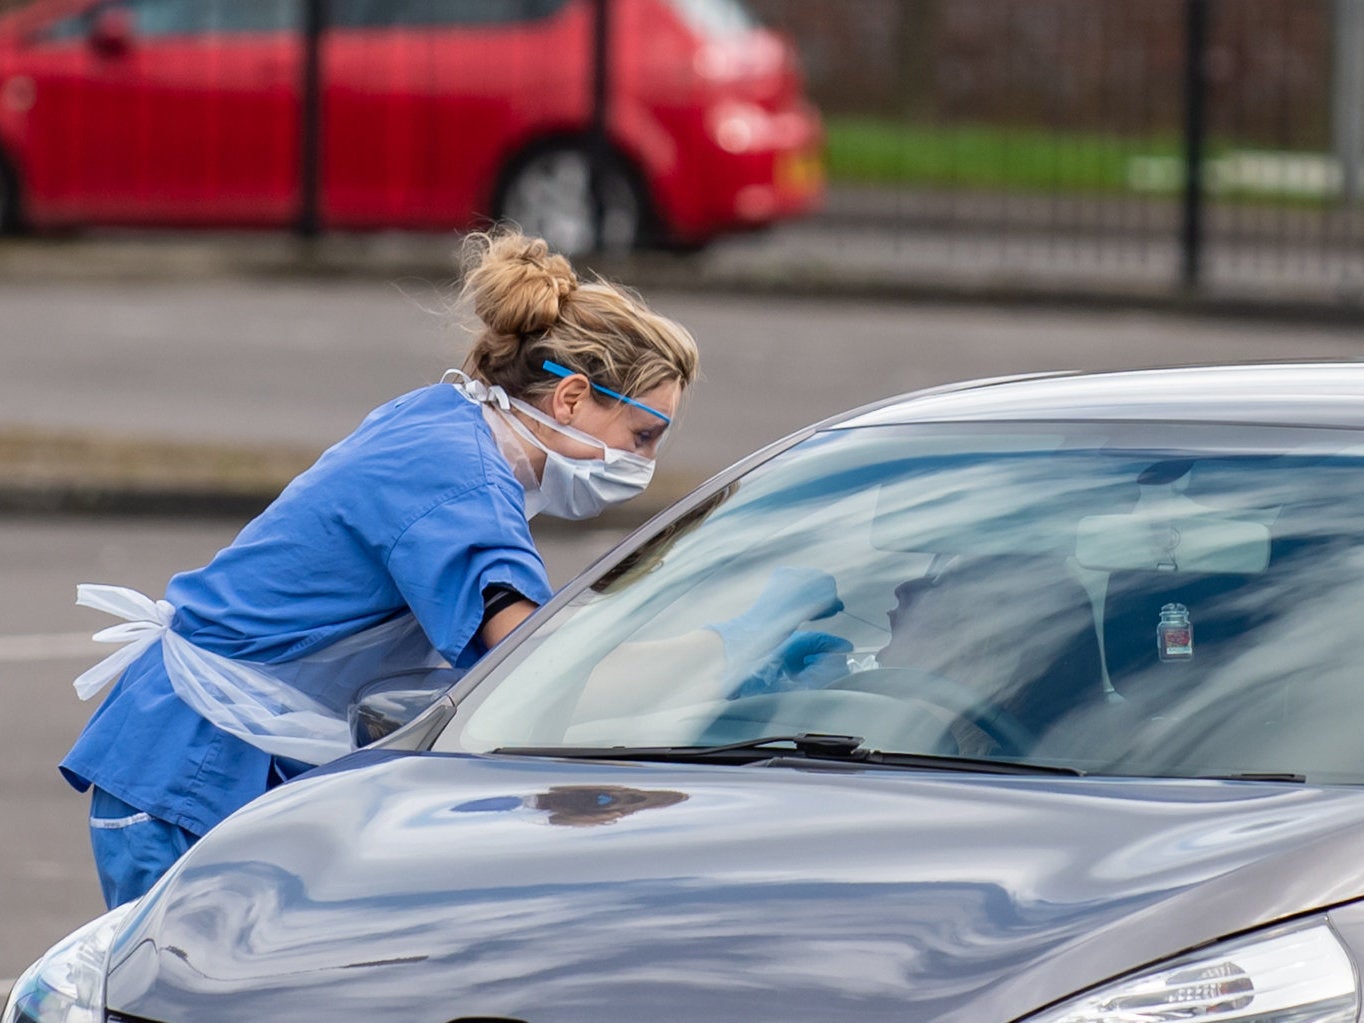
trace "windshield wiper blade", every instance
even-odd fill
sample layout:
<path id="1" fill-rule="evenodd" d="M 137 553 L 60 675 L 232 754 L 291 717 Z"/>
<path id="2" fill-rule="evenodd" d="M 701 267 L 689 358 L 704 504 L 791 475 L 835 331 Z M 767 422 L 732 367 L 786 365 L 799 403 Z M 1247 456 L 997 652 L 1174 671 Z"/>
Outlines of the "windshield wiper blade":
<path id="1" fill-rule="evenodd" d="M 1019 775 L 1082 776 L 1086 772 L 1072 767 L 943 755 L 875 751 L 864 747 L 862 737 L 819 733 L 765 736 L 729 744 L 710 746 L 637 747 L 503 747 L 491 750 L 495 754 L 613 760 L 669 761 L 678 762 L 716 759 L 741 764 L 760 760 L 773 766 L 824 761 L 852 766 Z M 796 749 L 768 749 L 790 744 Z"/>
<path id="2" fill-rule="evenodd" d="M 1266 782 L 1305 783 L 1307 779 L 1306 775 L 1287 772 L 1235 772 L 1231 773 L 1198 775 L 1199 780 L 1243 781 Z"/>
<path id="3" fill-rule="evenodd" d="M 818 733 L 802 733 L 765 736 L 730 744 L 699 746 L 630 747 L 626 746 L 598 747 L 548 746 L 536 747 L 499 747 L 489 752 L 495 754 L 528 756 L 620 760 L 651 760 L 734 759 L 737 763 L 753 759 L 753 755 L 765 753 L 769 746 L 793 745 L 796 749 L 780 751 L 781 755 L 858 760 L 868 755 L 861 737 Z"/>
<path id="4" fill-rule="evenodd" d="M 1086 772 L 1078 768 L 1050 764 L 947 755 L 872 751 L 865 758 L 866 764 L 887 767 L 929 770 L 937 770 L 1016 775 L 1040 775 L 1078 777 L 1085 776 Z"/>

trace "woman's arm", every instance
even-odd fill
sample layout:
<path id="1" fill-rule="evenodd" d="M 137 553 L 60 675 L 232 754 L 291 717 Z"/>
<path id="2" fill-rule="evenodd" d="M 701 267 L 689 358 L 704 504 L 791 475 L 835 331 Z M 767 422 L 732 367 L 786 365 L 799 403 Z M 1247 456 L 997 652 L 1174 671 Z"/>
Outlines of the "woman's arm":
<path id="1" fill-rule="evenodd" d="M 490 649 L 504 638 L 536 610 L 538 606 L 531 601 L 522 599 L 501 609 L 485 620 L 481 630 L 480 637 L 485 647 Z"/>

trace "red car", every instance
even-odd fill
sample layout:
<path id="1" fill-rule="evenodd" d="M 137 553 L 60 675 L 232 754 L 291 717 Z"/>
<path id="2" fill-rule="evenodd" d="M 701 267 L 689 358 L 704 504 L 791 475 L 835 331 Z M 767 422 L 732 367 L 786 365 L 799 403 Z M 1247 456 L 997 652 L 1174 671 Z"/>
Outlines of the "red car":
<path id="1" fill-rule="evenodd" d="M 815 209 L 823 192 L 821 121 L 808 100 L 790 42 L 757 24 L 736 0 L 609 0 L 605 170 L 592 187 L 594 104 L 594 0 L 329 0 L 328 27 L 321 45 L 317 218 L 322 228 L 468 229 L 507 217 L 570 253 L 648 243 L 696 247 L 719 233 L 766 224 Z M 290 226 L 300 220 L 305 0 L 40 0 L 0 19 L 0 226 Z"/>

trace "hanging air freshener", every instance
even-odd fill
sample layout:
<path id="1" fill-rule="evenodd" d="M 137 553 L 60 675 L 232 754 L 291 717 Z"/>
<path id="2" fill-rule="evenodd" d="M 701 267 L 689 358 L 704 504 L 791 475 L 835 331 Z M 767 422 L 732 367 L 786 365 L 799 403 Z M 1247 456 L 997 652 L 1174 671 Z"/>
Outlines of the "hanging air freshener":
<path id="1" fill-rule="evenodd" d="M 1160 614 L 1160 621 L 1157 627 L 1157 645 L 1160 660 L 1164 661 L 1192 659 L 1194 655 L 1193 638 L 1193 627 L 1190 621 L 1187 606 L 1177 603 L 1172 603 L 1162 606 Z"/>

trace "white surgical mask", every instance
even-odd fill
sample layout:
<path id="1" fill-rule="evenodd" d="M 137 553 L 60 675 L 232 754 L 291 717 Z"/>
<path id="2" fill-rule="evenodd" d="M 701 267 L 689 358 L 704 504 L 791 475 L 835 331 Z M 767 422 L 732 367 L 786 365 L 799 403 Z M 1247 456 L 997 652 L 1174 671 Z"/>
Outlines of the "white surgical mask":
<path id="1" fill-rule="evenodd" d="M 528 519 L 541 511 L 558 518 L 577 520 L 594 517 L 607 508 L 637 496 L 645 489 L 653 476 L 654 460 L 609 446 L 598 438 L 558 422 L 530 404 L 508 396 L 501 387 L 488 385 L 452 370 L 445 375 L 459 378 L 453 385 L 469 399 L 482 404 L 494 435 L 526 491 L 526 511 Z M 526 424 L 512 413 L 513 409 L 554 431 L 602 451 L 602 457 L 589 459 L 570 458 L 546 446 Z M 524 453 L 509 434 L 507 429 L 546 454 L 546 462 L 538 480 L 531 482 L 524 478 L 525 470 L 518 471 L 518 462 L 526 464 Z"/>

